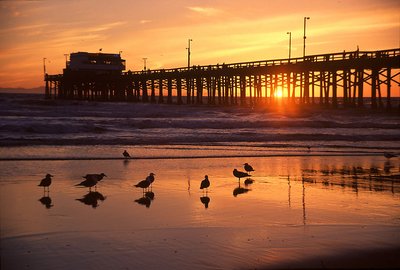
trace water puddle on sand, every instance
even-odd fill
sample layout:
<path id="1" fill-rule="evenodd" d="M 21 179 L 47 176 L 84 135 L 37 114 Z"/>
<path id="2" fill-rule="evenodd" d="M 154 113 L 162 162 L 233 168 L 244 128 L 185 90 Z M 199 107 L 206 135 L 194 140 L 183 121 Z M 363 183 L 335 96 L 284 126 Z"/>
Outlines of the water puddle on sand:
<path id="1" fill-rule="evenodd" d="M 382 156 L 349 157 L 333 156 L 308 156 L 279 157 L 168 159 L 13 161 L 0 161 L 1 175 L 0 185 L 2 269 L 122 269 L 245 269 L 278 266 L 291 261 L 298 262 L 315 257 L 323 259 L 328 256 L 356 251 L 398 247 L 400 226 L 400 187 L 398 158 L 387 160 Z M 108 175 L 92 189 L 74 186 L 84 180 L 83 175 L 102 172 Z M 242 171 L 246 162 L 254 167 L 253 175 L 239 180 L 231 174 L 234 168 Z M 133 186 L 152 172 L 156 175 L 151 189 L 145 191 Z M 37 185 L 47 172 L 55 176 L 48 193 Z M 199 190 L 200 184 L 207 174 L 211 183 L 209 190 Z"/>

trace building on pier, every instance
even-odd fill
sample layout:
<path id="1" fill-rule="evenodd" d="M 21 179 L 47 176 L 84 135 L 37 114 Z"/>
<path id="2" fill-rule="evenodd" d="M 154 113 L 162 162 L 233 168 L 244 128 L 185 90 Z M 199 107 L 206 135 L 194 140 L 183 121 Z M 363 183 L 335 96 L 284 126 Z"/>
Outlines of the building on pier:
<path id="1" fill-rule="evenodd" d="M 121 54 L 99 53 L 78 52 L 76 53 L 70 53 L 70 61 L 68 62 L 64 72 L 82 72 L 92 73 L 99 74 L 108 74 L 112 73 L 121 74 L 124 69 L 125 71 L 125 60 L 121 59 Z"/>

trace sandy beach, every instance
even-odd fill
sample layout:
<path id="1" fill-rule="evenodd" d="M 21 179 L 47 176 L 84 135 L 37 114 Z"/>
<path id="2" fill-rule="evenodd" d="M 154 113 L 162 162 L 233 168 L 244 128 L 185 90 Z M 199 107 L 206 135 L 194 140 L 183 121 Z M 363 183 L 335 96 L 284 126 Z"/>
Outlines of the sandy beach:
<path id="1" fill-rule="evenodd" d="M 354 167 L 365 168 L 376 167 L 383 170 L 386 160 L 382 157 L 270 157 L 246 158 L 231 158 L 101 160 L 33 161 L 1 161 L 2 174 L 1 189 L 1 243 L 2 269 L 229 269 L 249 269 L 368 268 L 398 267 L 400 261 L 395 255 L 399 248 L 399 204 L 400 184 L 394 181 L 373 180 L 359 172 L 356 187 L 353 175 L 324 175 L 324 169 Z M 98 184 L 95 199 L 83 200 L 91 192 L 86 188 L 75 187 L 87 172 L 105 172 L 107 177 Z M 152 172 L 157 175 L 152 190 L 154 197 L 148 205 L 139 203 L 143 195 L 142 190 L 133 186 Z M 247 187 L 232 175 L 232 168 L 241 168 L 244 161 L 251 163 L 256 170 L 251 178 L 255 182 Z M 52 199 L 49 207 L 42 203 L 43 189 L 37 186 L 45 171 L 55 175 L 48 197 Z M 198 188 L 206 173 L 212 183 L 207 194 Z M 398 173 L 398 164 L 393 162 L 392 174 Z M 201 197 L 208 197 L 207 209 Z"/>

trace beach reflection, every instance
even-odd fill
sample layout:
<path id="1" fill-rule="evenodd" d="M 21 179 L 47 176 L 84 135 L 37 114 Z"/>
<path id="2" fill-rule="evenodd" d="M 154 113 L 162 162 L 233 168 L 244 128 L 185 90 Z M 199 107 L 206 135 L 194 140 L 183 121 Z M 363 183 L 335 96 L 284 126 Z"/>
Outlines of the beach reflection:
<path id="1" fill-rule="evenodd" d="M 204 206 L 206 210 L 209 206 L 210 201 L 210 197 L 207 195 L 202 195 L 204 196 L 200 197 L 200 200 L 203 205 L 204 205 Z"/>
<path id="2" fill-rule="evenodd" d="M 383 192 L 388 191 L 392 193 L 399 193 L 400 191 L 399 185 L 400 181 L 400 176 L 399 172 L 394 172 L 394 166 L 390 164 L 390 161 L 386 161 L 383 168 L 376 166 L 372 166 L 368 168 L 358 166 L 356 167 L 344 166 L 338 169 L 337 168 L 317 170 L 304 169 L 302 179 L 303 182 L 314 184 L 322 184 L 322 186 L 326 188 L 330 187 L 333 188 L 348 189 L 356 193 L 363 190 L 378 192 Z"/>
<path id="3" fill-rule="evenodd" d="M 150 208 L 151 204 L 155 197 L 155 195 L 153 191 L 148 191 L 144 193 L 143 196 L 138 199 L 135 200 L 135 202 L 141 205 L 143 205 L 147 207 L 145 208 Z"/>
<path id="4" fill-rule="evenodd" d="M 106 198 L 103 194 L 97 191 L 89 191 L 89 192 L 82 197 L 83 198 L 76 199 L 76 200 L 81 202 L 86 205 L 92 206 L 93 208 L 97 208 L 99 205 L 99 201 L 103 202 Z"/>
<path id="5" fill-rule="evenodd" d="M 39 200 L 42 204 L 43 205 L 48 209 L 49 209 L 54 206 L 52 203 L 52 201 L 50 197 L 48 196 L 50 195 L 46 195 L 42 197 Z"/>
<path id="6" fill-rule="evenodd" d="M 249 192 L 251 189 L 246 188 L 242 187 L 241 188 L 240 179 L 238 182 L 238 187 L 236 187 L 233 191 L 233 196 L 235 197 L 241 194 L 243 194 Z"/>
<path id="7" fill-rule="evenodd" d="M 118 260 L 120 268 L 128 268 L 133 260 L 139 269 L 204 269 L 204 257 L 210 269 L 244 269 L 261 268 L 265 265 L 284 262 L 289 258 L 300 259 L 327 254 L 346 252 L 350 249 L 370 249 L 398 245 L 400 185 L 398 160 L 393 159 L 388 162 L 381 157 L 262 157 L 249 160 L 257 170 L 249 181 L 240 182 L 232 176 L 232 168 L 244 162 L 241 158 L 166 160 L 157 160 L 157 180 L 153 184 L 156 192 L 132 187 L 132 180 L 154 170 L 155 160 L 136 160 L 127 164 L 119 160 L 89 161 L 16 162 L 12 168 L 5 167 L 0 185 L 2 244 L 2 252 L 15 254 L 24 264 L 35 259 L 42 261 L 49 257 L 42 245 L 50 246 L 57 251 L 61 264 L 73 255 L 76 259 L 68 265 L 61 265 L 61 269 L 90 269 L 90 263 L 97 261 L 110 270 Z M 79 189 L 74 186 L 77 178 L 89 171 L 101 170 L 112 176 L 112 181 L 101 181 L 101 190 L 87 193 L 87 189 Z M 57 181 L 52 184 L 51 198 L 36 186 L 38 177 L 42 177 L 44 171 L 56 172 Z M 212 192 L 203 191 L 198 188 L 206 172 L 212 180 Z M 66 247 L 66 243 L 71 246 L 79 246 L 80 253 Z M 157 259 L 146 255 L 157 253 Z M 91 207 L 83 207 L 76 200 Z"/>

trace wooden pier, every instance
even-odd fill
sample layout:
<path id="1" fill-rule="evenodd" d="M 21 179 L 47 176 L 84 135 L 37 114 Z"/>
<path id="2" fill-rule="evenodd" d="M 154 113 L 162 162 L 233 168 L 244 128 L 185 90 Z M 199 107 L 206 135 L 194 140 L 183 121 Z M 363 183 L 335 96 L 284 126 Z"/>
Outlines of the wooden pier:
<path id="1" fill-rule="evenodd" d="M 317 104 L 330 107 L 364 107 L 367 99 L 372 109 L 381 108 L 389 109 L 393 107 L 392 85 L 400 86 L 400 49 L 396 49 L 373 51 L 359 51 L 314 55 L 297 58 L 260 61 L 228 64 L 222 64 L 169 69 L 150 70 L 104 74 L 72 72 L 65 69 L 63 74 L 55 75 L 45 75 L 45 98 L 109 101 L 120 101 L 186 104 L 237 105 L 245 106 L 272 105 L 281 100 L 284 104 Z M 371 93 L 367 97 L 366 92 Z"/>

